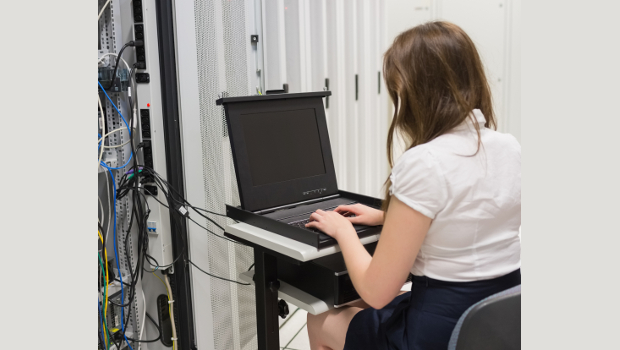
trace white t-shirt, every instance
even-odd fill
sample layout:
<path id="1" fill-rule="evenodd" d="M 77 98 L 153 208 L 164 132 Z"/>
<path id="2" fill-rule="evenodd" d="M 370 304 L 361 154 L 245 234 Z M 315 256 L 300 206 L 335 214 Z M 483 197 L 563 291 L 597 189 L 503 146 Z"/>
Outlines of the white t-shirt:
<path id="1" fill-rule="evenodd" d="M 484 127 L 485 120 L 481 111 L 476 109 L 473 113 L 480 127 L 482 145 L 478 153 L 472 157 L 477 148 L 478 136 L 469 118 L 451 131 L 425 144 L 419 145 L 405 152 L 397 161 L 392 171 L 390 192 L 405 204 L 433 220 L 413 266 L 411 274 L 447 281 L 471 281 L 489 279 L 501 276 L 520 268 L 520 245 L 519 230 L 521 222 L 521 147 L 517 140 L 509 134 L 503 134 Z"/>

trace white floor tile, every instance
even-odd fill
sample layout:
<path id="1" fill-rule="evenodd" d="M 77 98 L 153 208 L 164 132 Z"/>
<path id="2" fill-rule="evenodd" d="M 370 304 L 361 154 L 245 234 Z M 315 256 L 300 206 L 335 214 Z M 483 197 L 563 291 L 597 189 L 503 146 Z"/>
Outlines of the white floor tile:
<path id="1" fill-rule="evenodd" d="M 280 330 L 280 346 L 283 347 L 287 345 L 304 325 L 307 320 L 307 312 L 300 309 L 293 314 L 289 315 L 290 319 L 284 324 Z"/>
<path id="2" fill-rule="evenodd" d="M 310 347 L 308 335 L 307 326 L 304 326 L 301 330 L 294 338 L 290 343 L 286 349 L 305 350 L 310 350 Z"/>
<path id="3" fill-rule="evenodd" d="M 297 306 L 290 304 L 289 305 L 289 315 L 285 318 L 284 319 L 278 316 L 279 324 L 279 328 L 282 328 L 283 324 L 285 324 L 292 316 L 295 312 L 303 311 L 297 307 Z"/>

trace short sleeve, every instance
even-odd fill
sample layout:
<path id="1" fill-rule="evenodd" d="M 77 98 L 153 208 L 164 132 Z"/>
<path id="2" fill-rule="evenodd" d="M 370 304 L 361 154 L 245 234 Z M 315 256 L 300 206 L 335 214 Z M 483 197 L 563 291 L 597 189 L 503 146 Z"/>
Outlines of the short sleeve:
<path id="1" fill-rule="evenodd" d="M 392 184 L 390 188 L 390 194 L 394 196 L 413 209 L 432 219 L 446 206 L 448 194 L 446 182 L 438 160 L 431 152 L 431 151 L 422 145 L 413 148 L 404 153 L 398 160 L 395 165 L 390 176 Z"/>

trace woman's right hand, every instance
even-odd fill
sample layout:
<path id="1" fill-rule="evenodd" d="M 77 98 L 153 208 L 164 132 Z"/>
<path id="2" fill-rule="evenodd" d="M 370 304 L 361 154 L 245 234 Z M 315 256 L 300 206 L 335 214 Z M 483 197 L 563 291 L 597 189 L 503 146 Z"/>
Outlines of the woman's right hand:
<path id="1" fill-rule="evenodd" d="M 353 224 L 372 226 L 382 225 L 384 221 L 384 212 L 358 203 L 358 204 L 338 206 L 334 211 L 346 217 L 348 213 L 356 215 L 354 217 L 348 216 L 347 219 Z"/>

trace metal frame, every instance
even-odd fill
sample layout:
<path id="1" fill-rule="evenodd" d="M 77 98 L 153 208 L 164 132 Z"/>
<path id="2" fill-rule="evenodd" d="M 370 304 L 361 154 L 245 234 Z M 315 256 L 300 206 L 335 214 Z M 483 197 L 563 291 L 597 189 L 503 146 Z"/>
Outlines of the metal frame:
<path id="1" fill-rule="evenodd" d="M 99 39 L 107 44 L 101 48 L 101 53 L 118 53 L 122 45 L 120 44 L 131 38 L 132 33 L 129 26 L 125 25 L 124 14 L 129 8 L 129 3 L 121 0 L 112 0 L 105 11 L 99 24 L 103 27 Z M 137 256 L 137 248 L 134 243 L 138 232 L 134 226 L 129 234 L 126 247 L 123 233 L 129 228 L 130 212 L 132 208 L 132 202 L 126 198 L 117 201 L 116 207 L 117 219 L 117 237 L 118 261 L 125 284 L 129 282 L 128 266 L 136 264 L 133 259 Z M 136 297 L 130 306 L 125 307 L 125 316 L 131 310 L 126 334 L 132 338 L 144 321 L 141 318 L 144 305 L 138 301 L 142 292 L 142 285 L 138 282 L 136 286 Z M 112 167 L 118 167 L 127 161 L 131 152 L 130 145 L 105 151 L 103 161 L 109 160 Z M 116 112 L 113 106 L 99 89 L 102 99 L 102 104 L 106 114 L 106 133 L 123 124 L 120 117 Z M 124 96 L 127 92 L 115 93 L 107 92 L 111 99 L 128 121 L 130 112 Z M 121 144 L 128 140 L 129 135 L 125 129 L 107 137 L 109 145 L 113 146 Z M 114 257 L 113 239 L 108 239 L 108 260 Z M 118 186 L 121 176 L 125 173 L 121 170 L 113 170 L 114 180 Z M 108 171 L 104 171 L 111 191 L 112 186 Z M 130 261 L 127 261 L 124 252 L 126 248 L 129 252 Z M 105 185 L 99 185 L 99 192 L 105 189 Z M 127 54 L 126 60 L 131 63 L 131 57 Z M 109 64 L 113 64 L 116 60 L 108 59 Z M 113 237 L 111 232 L 108 237 Z M 111 224 L 110 233 L 113 228 Z"/>
<path id="2" fill-rule="evenodd" d="M 255 282 L 258 347 L 259 350 L 275 350 L 279 349 L 279 345 L 278 304 L 278 290 L 280 285 L 277 276 L 277 261 L 275 256 L 271 254 L 269 250 L 254 245 L 255 267 Z"/>
<path id="3" fill-rule="evenodd" d="M 173 8 L 172 0 L 154 0 L 157 18 L 157 25 L 161 86 L 165 147 L 168 183 L 180 193 L 185 193 L 182 156 L 181 127 L 180 123 L 177 84 L 177 74 Z M 174 265 L 173 283 L 172 290 L 176 308 L 175 319 L 177 323 L 177 343 L 180 349 L 196 349 L 189 268 L 184 259 L 179 259 Z M 180 226 L 173 236 L 173 255 L 177 256 L 183 252 L 189 251 L 189 239 L 185 220 L 181 220 Z M 170 208 L 171 221 L 174 208 Z"/>

